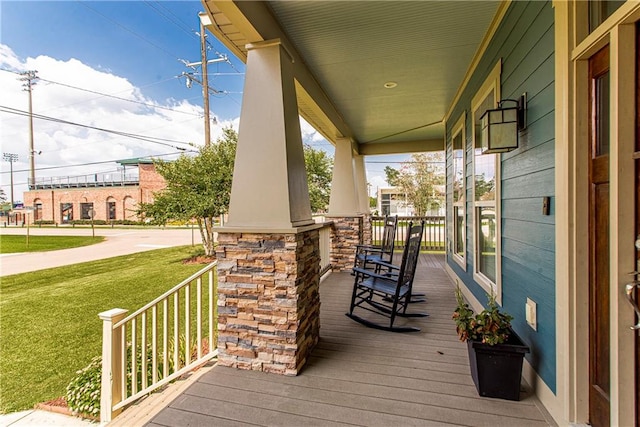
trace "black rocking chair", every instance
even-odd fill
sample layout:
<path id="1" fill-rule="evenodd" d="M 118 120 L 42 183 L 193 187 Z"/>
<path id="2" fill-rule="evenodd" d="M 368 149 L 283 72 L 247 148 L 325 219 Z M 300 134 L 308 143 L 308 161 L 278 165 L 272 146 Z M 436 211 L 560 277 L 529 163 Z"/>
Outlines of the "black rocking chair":
<path id="1" fill-rule="evenodd" d="M 427 317 L 427 313 L 406 313 L 407 307 L 411 302 L 413 282 L 418 259 L 424 226 L 424 220 L 418 225 L 409 224 L 406 242 L 401 263 L 397 275 L 376 272 L 379 268 L 367 269 L 359 267 L 354 267 L 355 279 L 349 313 L 345 313 L 350 318 L 368 327 L 395 332 L 418 332 L 418 328 L 406 326 L 394 326 L 394 322 L 397 316 L 402 317 Z M 356 308 L 366 310 L 389 318 L 389 326 L 376 323 L 360 317 L 354 314 Z M 383 261 L 376 262 L 380 268 L 387 268 L 392 265 Z"/>
<path id="2" fill-rule="evenodd" d="M 393 260 L 396 233 L 398 220 L 397 216 L 386 216 L 380 245 L 357 245 L 354 264 L 354 268 L 362 268 L 366 269 L 370 268 L 372 263 L 383 262 L 391 264 Z M 377 273 L 380 267 L 374 264 Z"/>

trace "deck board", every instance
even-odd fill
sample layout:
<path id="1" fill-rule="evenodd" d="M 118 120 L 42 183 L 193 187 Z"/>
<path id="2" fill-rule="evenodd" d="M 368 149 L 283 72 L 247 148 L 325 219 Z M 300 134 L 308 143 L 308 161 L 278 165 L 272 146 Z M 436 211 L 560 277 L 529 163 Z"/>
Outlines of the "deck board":
<path id="1" fill-rule="evenodd" d="M 480 426 L 541 426 L 556 425 L 530 392 L 524 391 L 519 402 L 479 397 L 470 377 L 466 345 L 458 341 L 451 315 L 455 307 L 452 283 L 443 269 L 444 259 L 442 255 L 421 255 L 413 291 L 427 293 L 427 302 L 411 305 L 410 311 L 427 311 L 431 316 L 424 318 L 399 319 L 404 323 L 421 328 L 421 332 L 401 334 L 369 329 L 344 316 L 348 308 L 353 277 L 346 273 L 333 273 L 321 285 L 321 340 L 300 375 L 289 377 L 217 366 L 204 374 L 151 420 L 148 426 L 227 425 L 297 426 L 302 425 L 424 426 L 453 425 Z M 362 317 L 376 316 L 368 313 Z"/>

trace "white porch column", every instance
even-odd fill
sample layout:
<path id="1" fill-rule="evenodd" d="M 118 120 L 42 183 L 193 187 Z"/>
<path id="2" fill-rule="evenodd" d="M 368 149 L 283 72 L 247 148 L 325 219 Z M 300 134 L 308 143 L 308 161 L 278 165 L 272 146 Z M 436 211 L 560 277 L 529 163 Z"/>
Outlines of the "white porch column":
<path id="1" fill-rule="evenodd" d="M 364 163 L 364 156 L 360 155 L 356 155 L 354 158 L 355 174 L 356 180 L 356 184 L 358 199 L 358 212 L 360 213 L 369 214 L 370 211 L 369 206 L 369 199 L 368 195 L 367 186 L 366 171 Z"/>
<path id="2" fill-rule="evenodd" d="M 313 224 L 310 206 L 293 73 L 292 57 L 277 39 L 247 45 L 248 52 L 245 83 L 239 130 L 239 135 L 230 203 L 229 215 L 226 228 L 288 229 Z"/>
<path id="3" fill-rule="evenodd" d="M 360 234 L 360 238 L 361 244 L 366 244 L 368 245 L 372 243 L 372 228 L 369 204 L 369 199 L 365 167 L 364 162 L 364 156 L 360 155 L 355 155 L 354 160 L 357 192 L 358 194 L 359 211 L 362 216 L 362 222 Z"/>
<path id="4" fill-rule="evenodd" d="M 353 153 L 351 140 L 348 138 L 342 138 L 336 141 L 334 160 L 334 164 L 329 208 L 328 213 L 331 216 L 355 216 L 360 211 L 359 206 Z"/>
<path id="5" fill-rule="evenodd" d="M 336 141 L 333 174 L 329 207 L 327 218 L 333 221 L 331 236 L 330 263 L 334 271 L 348 271 L 353 267 L 356 245 L 363 243 L 364 216 L 362 207 L 361 180 L 366 192 L 366 182 L 364 178 L 364 165 L 360 156 L 354 156 L 351 139 L 343 138 Z"/>
<path id="6" fill-rule="evenodd" d="M 320 270 L 319 229 L 322 225 L 316 225 L 311 215 L 291 56 L 278 39 L 247 45 L 248 53 L 244 92 L 228 222 L 218 229 L 218 245 L 216 249 L 218 264 L 218 362 L 226 366 L 296 376 L 319 340 L 319 274 Z"/>

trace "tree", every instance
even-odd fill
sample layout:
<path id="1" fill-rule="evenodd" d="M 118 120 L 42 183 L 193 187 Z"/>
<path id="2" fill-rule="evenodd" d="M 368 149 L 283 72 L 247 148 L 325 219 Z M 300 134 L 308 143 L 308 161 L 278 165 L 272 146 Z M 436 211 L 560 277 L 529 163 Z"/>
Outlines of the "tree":
<path id="1" fill-rule="evenodd" d="M 398 174 L 395 186 L 406 195 L 407 201 L 413 205 L 416 216 L 424 216 L 431 209 L 436 209 L 442 204 L 444 200 L 439 187 L 444 185 L 445 180 L 444 175 L 444 155 L 441 151 L 440 152 L 427 153 L 413 154 L 410 161 L 402 163 L 401 167 Z"/>
<path id="2" fill-rule="evenodd" d="M 309 145 L 304 145 L 304 151 L 305 167 L 306 167 L 309 195 L 312 212 L 325 212 L 329 203 L 331 187 L 333 160 L 325 151 L 315 149 Z"/>
<path id="3" fill-rule="evenodd" d="M 385 166 L 384 171 L 384 172 L 386 176 L 386 181 L 390 186 L 394 187 L 398 185 L 398 180 L 400 173 L 398 170 L 389 166 Z"/>
<path id="4" fill-rule="evenodd" d="M 154 160 L 157 172 L 166 180 L 166 188 L 156 193 L 154 202 L 141 204 L 137 212 L 144 217 L 150 218 L 152 223 L 165 225 L 169 220 L 180 220 L 187 221 L 195 219 L 199 227 L 205 252 L 209 256 L 214 254 L 214 236 L 212 227 L 215 218 L 228 211 L 237 141 L 237 134 L 232 128 L 224 128 L 222 137 L 212 144 L 201 148 L 196 156 L 183 154 L 175 161 Z"/>

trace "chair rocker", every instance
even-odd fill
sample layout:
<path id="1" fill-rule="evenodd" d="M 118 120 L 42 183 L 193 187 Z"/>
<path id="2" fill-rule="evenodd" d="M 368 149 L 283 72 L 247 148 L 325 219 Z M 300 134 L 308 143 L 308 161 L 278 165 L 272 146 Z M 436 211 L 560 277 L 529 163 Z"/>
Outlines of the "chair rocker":
<path id="1" fill-rule="evenodd" d="M 394 326 L 395 317 L 427 317 L 427 313 L 406 313 L 407 307 L 411 303 L 413 282 L 423 233 L 424 221 L 417 225 L 410 224 L 401 264 L 397 275 L 376 272 L 376 268 L 387 268 L 390 264 L 383 261 L 377 261 L 378 267 L 371 269 L 366 269 L 359 267 L 354 267 L 355 279 L 349 312 L 345 314 L 352 319 L 368 327 L 395 332 L 418 332 L 419 328 L 407 326 Z M 353 313 L 356 308 L 369 311 L 388 318 L 389 322 L 388 326 L 370 321 Z"/>

